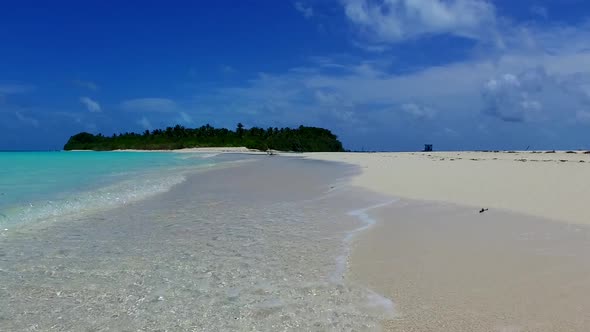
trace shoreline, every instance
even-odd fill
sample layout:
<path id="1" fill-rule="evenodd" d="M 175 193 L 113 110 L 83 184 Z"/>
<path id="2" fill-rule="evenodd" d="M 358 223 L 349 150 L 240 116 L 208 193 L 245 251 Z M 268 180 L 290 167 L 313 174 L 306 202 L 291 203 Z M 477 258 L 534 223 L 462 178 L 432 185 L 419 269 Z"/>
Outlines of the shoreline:
<path id="1" fill-rule="evenodd" d="M 293 158 L 263 158 L 236 167 L 208 169 L 205 176 L 192 176 L 169 191 L 122 207 L 98 212 L 72 219 L 14 230 L 2 236 L 0 243 L 0 317 L 0 330 L 47 329 L 78 330 L 86 328 L 122 330 L 211 330 L 231 331 L 245 329 L 267 330 L 284 329 L 307 330 L 377 330 L 381 319 L 391 317 L 392 303 L 361 284 L 333 281 L 332 277 L 339 272 L 339 257 L 348 253 L 346 238 L 356 236 L 364 221 L 347 212 L 372 206 L 383 197 L 351 187 L 343 181 L 359 170 L 348 165 Z M 27 312 L 39 312 L 34 317 Z"/>
<path id="2" fill-rule="evenodd" d="M 267 153 L 259 150 L 249 149 L 245 147 L 203 147 L 201 148 L 187 148 L 171 150 L 151 150 L 129 149 L 120 149 L 104 151 L 86 150 L 68 150 L 63 152 L 155 152 L 162 153 L 160 152 L 177 153 L 235 153 L 258 154 Z"/>
<path id="3" fill-rule="evenodd" d="M 36 227 L 40 224 L 46 224 L 60 220 L 80 217 L 85 215 L 114 209 L 143 201 L 161 193 L 169 191 L 175 186 L 185 181 L 187 176 L 207 171 L 211 167 L 218 168 L 229 167 L 251 157 L 237 158 L 228 158 L 218 157 L 219 162 L 213 159 L 203 159 L 207 157 L 213 157 L 217 155 L 201 156 L 202 162 L 196 161 L 190 163 L 164 166 L 164 172 L 159 167 L 129 170 L 126 175 L 117 177 L 117 171 L 105 173 L 77 186 L 64 187 L 31 200 L 17 200 L 8 205 L 2 206 L 0 213 L 0 235 L 4 235 L 8 231 L 16 230 L 21 228 Z"/>
<path id="4" fill-rule="evenodd" d="M 590 187 L 576 180 L 590 173 L 590 164 L 578 162 L 589 159 L 588 154 L 555 153 L 541 154 L 521 152 L 501 153 L 462 152 L 440 153 L 306 154 L 307 158 L 342 162 L 356 165 L 362 172 L 351 179 L 350 185 L 401 198 L 398 203 L 366 212 L 377 223 L 354 237 L 346 278 L 362 284 L 392 300 L 399 314 L 396 318 L 382 321 L 385 331 L 474 331 L 478 332 L 499 331 L 521 332 L 528 331 L 587 331 L 590 325 L 585 313 L 590 310 L 590 300 L 585 297 L 590 288 L 590 216 L 586 210 L 577 208 L 584 206 L 584 197 L 590 197 Z M 534 198 L 531 202 L 522 194 L 531 185 L 529 192 Z M 479 207 L 492 208 L 480 214 Z M 480 201 L 487 203 L 479 205 L 473 204 Z"/>

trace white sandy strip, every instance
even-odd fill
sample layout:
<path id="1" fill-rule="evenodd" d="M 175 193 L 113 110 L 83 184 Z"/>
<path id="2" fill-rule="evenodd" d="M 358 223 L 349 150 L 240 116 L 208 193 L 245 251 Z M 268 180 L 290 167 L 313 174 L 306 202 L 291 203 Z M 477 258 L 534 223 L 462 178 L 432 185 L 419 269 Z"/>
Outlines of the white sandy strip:
<path id="1" fill-rule="evenodd" d="M 249 149 L 245 147 L 204 147 L 200 148 L 188 148 L 173 150 L 147 150 L 127 149 L 113 150 L 119 152 L 163 152 L 186 153 L 252 153 L 256 154 L 267 153 L 262 151 L 253 149 Z M 79 151 L 86 151 L 84 150 L 76 150 Z"/>
<path id="2" fill-rule="evenodd" d="M 570 223 L 590 224 L 590 154 L 557 152 L 547 153 L 517 152 L 513 153 L 473 152 L 438 152 L 434 153 L 309 153 L 303 155 L 313 159 L 344 162 L 359 165 L 363 172 L 353 179 L 353 184 L 379 192 L 412 199 L 443 201 L 472 206 L 476 208 L 500 208 Z"/>

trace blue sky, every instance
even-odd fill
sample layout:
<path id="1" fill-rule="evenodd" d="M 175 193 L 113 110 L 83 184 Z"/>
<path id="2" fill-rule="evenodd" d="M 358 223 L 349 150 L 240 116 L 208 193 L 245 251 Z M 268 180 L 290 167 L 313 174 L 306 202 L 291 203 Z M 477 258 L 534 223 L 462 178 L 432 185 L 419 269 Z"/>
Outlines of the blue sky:
<path id="1" fill-rule="evenodd" d="M 0 149 L 60 149 L 69 136 L 81 131 L 106 134 L 160 128 L 178 123 L 187 126 L 213 125 L 233 128 L 238 121 L 253 127 L 313 125 L 329 128 L 351 149 L 384 150 L 419 150 L 423 143 L 434 143 L 436 149 L 559 149 L 590 148 L 590 3 L 582 0 L 529 1 L 525 0 L 374 0 L 226 1 L 22 1 L 4 1 L 0 14 Z"/>

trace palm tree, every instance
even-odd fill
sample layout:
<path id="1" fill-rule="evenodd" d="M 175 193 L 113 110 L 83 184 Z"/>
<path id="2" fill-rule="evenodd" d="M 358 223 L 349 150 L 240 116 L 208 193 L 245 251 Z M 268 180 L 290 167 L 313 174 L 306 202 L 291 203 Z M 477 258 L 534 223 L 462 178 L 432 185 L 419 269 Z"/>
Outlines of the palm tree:
<path id="1" fill-rule="evenodd" d="M 237 126 L 236 132 L 238 136 L 238 137 L 242 138 L 242 137 L 244 133 L 244 125 L 242 123 L 238 123 Z"/>

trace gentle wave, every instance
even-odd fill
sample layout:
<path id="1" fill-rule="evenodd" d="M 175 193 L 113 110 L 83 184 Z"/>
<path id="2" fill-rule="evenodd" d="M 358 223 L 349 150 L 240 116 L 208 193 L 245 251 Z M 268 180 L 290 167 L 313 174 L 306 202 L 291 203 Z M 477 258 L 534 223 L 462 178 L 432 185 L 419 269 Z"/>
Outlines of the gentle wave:
<path id="1" fill-rule="evenodd" d="M 62 199 L 31 202 L 25 205 L 14 206 L 0 212 L 0 224 L 4 228 L 25 223 L 45 221 L 54 221 L 67 216 L 75 214 L 95 212 L 100 210 L 114 208 L 138 201 L 169 190 L 174 186 L 179 184 L 186 180 L 186 176 L 181 172 L 168 172 L 174 175 L 163 176 L 155 174 L 146 174 L 91 191 L 78 193 Z"/>
<path id="2" fill-rule="evenodd" d="M 367 230 L 376 224 L 376 220 L 369 216 L 368 211 L 390 205 L 399 201 L 399 199 L 394 199 L 387 202 L 377 204 L 367 207 L 350 211 L 348 215 L 353 216 L 363 223 L 361 226 L 348 232 L 345 236 L 343 240 L 345 246 L 341 255 L 336 258 L 336 268 L 333 272 L 330 278 L 331 282 L 338 283 L 342 283 L 344 278 L 345 272 L 348 267 L 348 261 L 351 251 L 352 240 L 360 233 Z M 366 306 L 373 311 L 380 311 L 384 317 L 392 318 L 396 316 L 395 305 L 391 300 L 377 293 L 367 289 Z"/>
<path id="3" fill-rule="evenodd" d="M 337 259 L 336 269 L 331 276 L 331 282 L 341 282 L 344 277 L 344 274 L 347 268 L 347 262 L 350 255 L 351 243 L 354 237 L 373 226 L 377 222 L 367 214 L 367 211 L 387 206 L 400 200 L 396 199 L 387 202 L 374 205 L 365 208 L 353 210 L 347 213 L 348 215 L 353 216 L 363 223 L 361 226 L 348 232 L 344 238 L 345 250 Z"/>

